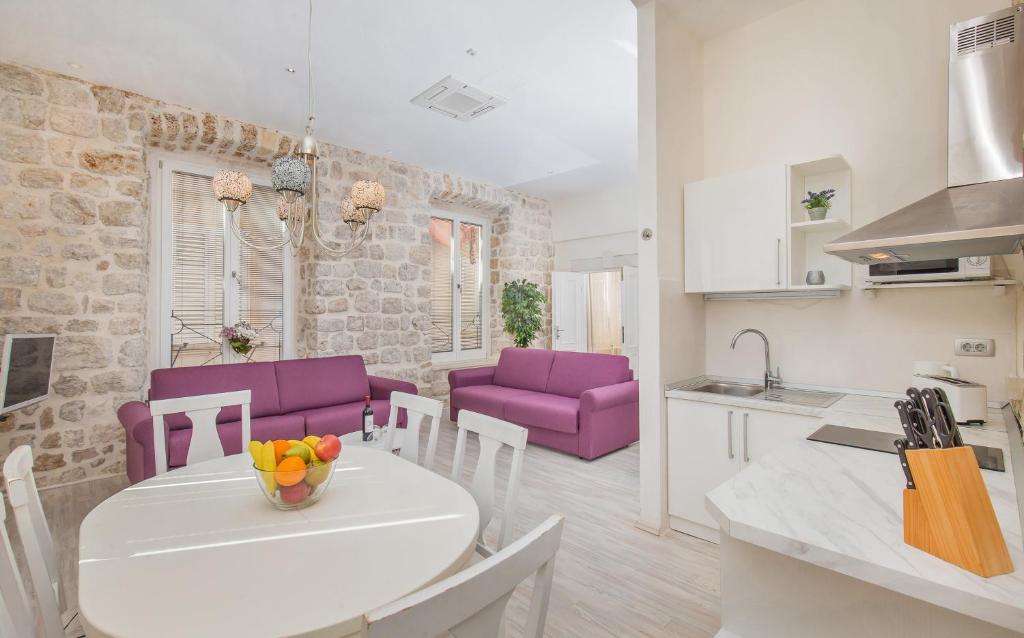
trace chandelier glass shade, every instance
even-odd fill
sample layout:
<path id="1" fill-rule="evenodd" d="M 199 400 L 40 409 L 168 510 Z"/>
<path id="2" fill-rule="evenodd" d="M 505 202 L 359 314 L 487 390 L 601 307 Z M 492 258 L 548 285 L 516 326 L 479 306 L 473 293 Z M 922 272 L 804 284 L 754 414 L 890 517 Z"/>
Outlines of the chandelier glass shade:
<path id="1" fill-rule="evenodd" d="M 230 212 L 234 212 L 240 206 L 248 201 L 252 193 L 252 184 L 249 178 L 243 173 L 231 170 L 222 170 L 215 175 L 212 182 L 215 196 Z"/>
<path id="2" fill-rule="evenodd" d="M 358 180 L 351 188 L 350 195 L 341 202 L 341 219 L 350 228 L 350 235 L 347 241 L 339 242 L 327 238 L 320 226 L 317 181 L 317 164 L 319 157 L 319 146 L 313 130 L 315 105 L 311 48 L 312 22 L 312 0 L 310 0 L 307 28 L 308 98 L 308 113 L 305 134 L 292 155 L 281 156 L 274 160 L 271 167 L 271 184 L 281 197 L 276 208 L 276 215 L 281 224 L 281 236 L 268 243 L 254 241 L 244 235 L 236 213 L 249 199 L 252 193 L 252 183 L 244 173 L 231 170 L 221 170 L 213 179 L 214 194 L 224 207 L 225 223 L 242 243 L 255 250 L 266 252 L 277 251 L 289 244 L 294 255 L 298 253 L 308 234 L 317 249 L 336 256 L 344 256 L 359 246 L 367 239 L 373 215 L 383 208 L 385 200 L 385 189 L 378 181 Z"/>
<path id="3" fill-rule="evenodd" d="M 306 162 L 296 157 L 290 156 L 283 156 L 278 158 L 273 162 L 271 170 L 272 183 L 274 190 L 281 194 L 284 199 L 291 202 L 306 195 L 309 189 L 312 175 L 311 170 Z"/>

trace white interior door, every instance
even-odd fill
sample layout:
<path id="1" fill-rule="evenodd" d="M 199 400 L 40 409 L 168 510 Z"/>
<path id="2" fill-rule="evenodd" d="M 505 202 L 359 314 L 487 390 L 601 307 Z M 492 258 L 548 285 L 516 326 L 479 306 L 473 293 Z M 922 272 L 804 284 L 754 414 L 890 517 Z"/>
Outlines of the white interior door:
<path id="1" fill-rule="evenodd" d="M 638 325 L 639 321 L 638 300 L 638 268 L 631 266 L 624 266 L 622 270 L 621 291 L 622 354 L 629 358 L 630 366 L 636 376 L 638 373 L 638 356 L 639 352 L 638 339 Z"/>
<path id="2" fill-rule="evenodd" d="M 553 350 L 587 351 L 586 282 L 586 274 L 573 272 L 552 272 L 552 309 L 553 331 Z"/>

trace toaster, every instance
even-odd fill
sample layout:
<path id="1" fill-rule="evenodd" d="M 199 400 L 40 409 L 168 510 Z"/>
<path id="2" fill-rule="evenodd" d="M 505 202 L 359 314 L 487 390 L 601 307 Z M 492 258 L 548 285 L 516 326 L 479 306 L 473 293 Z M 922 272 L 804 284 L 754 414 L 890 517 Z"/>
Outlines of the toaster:
<path id="1" fill-rule="evenodd" d="M 961 379 L 951 377 L 934 375 L 913 375 L 911 385 L 917 388 L 940 388 L 946 393 L 953 413 L 958 423 L 970 425 L 979 425 L 985 422 L 987 415 L 987 388 L 983 385 Z"/>

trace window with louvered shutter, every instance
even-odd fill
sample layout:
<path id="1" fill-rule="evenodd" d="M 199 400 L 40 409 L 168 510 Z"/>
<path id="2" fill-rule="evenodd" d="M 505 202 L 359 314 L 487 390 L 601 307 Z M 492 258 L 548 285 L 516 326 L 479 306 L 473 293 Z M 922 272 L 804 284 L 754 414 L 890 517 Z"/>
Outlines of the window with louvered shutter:
<path id="1" fill-rule="evenodd" d="M 451 217 L 431 217 L 430 234 L 432 253 L 431 299 L 431 341 L 433 357 L 437 361 L 482 358 L 486 357 L 487 323 L 487 284 L 489 280 L 489 265 L 487 259 L 487 224 L 455 214 Z"/>
<path id="2" fill-rule="evenodd" d="M 170 334 L 163 337 L 170 340 L 170 366 L 175 367 L 215 364 L 241 360 L 237 355 L 222 348 L 220 332 L 223 327 L 244 319 L 259 333 L 249 361 L 268 361 L 282 358 L 283 340 L 285 258 L 283 251 L 259 252 L 244 245 L 225 227 L 221 204 L 213 197 L 211 176 L 172 169 L 170 173 L 170 263 L 164 266 L 170 269 Z M 276 216 L 277 193 L 267 186 L 254 185 L 252 197 L 237 213 L 245 236 L 256 242 L 273 243 L 280 237 L 281 225 Z"/>

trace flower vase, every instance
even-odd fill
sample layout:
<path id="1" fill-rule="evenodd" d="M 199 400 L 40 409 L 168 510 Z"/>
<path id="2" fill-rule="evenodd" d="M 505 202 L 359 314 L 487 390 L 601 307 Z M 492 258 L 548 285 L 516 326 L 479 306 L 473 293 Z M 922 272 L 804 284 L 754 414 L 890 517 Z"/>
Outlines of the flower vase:
<path id="1" fill-rule="evenodd" d="M 828 209 L 827 207 L 818 207 L 814 208 L 808 209 L 809 219 L 812 221 L 820 221 L 825 219 L 827 215 Z"/>

